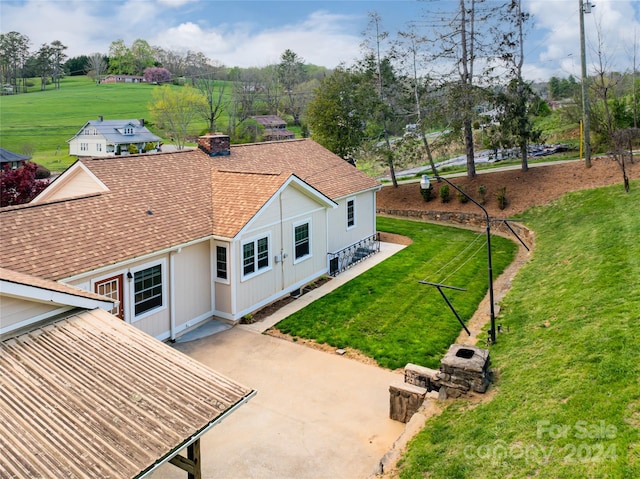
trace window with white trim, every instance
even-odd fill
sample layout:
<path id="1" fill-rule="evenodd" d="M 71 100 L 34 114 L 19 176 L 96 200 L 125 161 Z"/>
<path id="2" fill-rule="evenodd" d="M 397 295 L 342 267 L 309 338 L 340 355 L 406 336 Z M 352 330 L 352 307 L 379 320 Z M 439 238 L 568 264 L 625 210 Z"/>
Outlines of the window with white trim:
<path id="1" fill-rule="evenodd" d="M 96 151 L 97 151 L 101 152 L 102 150 L 102 145 L 101 143 L 97 143 L 96 146 Z"/>
<path id="2" fill-rule="evenodd" d="M 305 257 L 310 255 L 310 226 L 309 222 L 305 222 L 305 223 L 294 226 L 294 239 L 295 261 Z"/>
<path id="3" fill-rule="evenodd" d="M 216 246 L 216 277 L 219 279 L 228 279 L 227 264 L 227 248 L 223 246 Z"/>
<path id="4" fill-rule="evenodd" d="M 347 228 L 351 228 L 355 226 L 355 199 L 351 199 L 347 200 Z"/>
<path id="5" fill-rule="evenodd" d="M 89 147 L 89 144 L 87 143 L 80 143 L 80 151 L 88 151 Z"/>
<path id="6" fill-rule="evenodd" d="M 138 316 L 146 312 L 159 307 L 163 306 L 162 265 L 158 264 L 146 269 L 134 273 L 134 315 Z"/>
<path id="7" fill-rule="evenodd" d="M 134 134 L 134 130 L 133 127 L 125 127 L 123 133 L 125 135 L 132 135 Z"/>
<path id="8" fill-rule="evenodd" d="M 243 260 L 243 275 L 247 276 L 269 267 L 269 238 L 267 236 L 243 244 L 242 248 Z"/>

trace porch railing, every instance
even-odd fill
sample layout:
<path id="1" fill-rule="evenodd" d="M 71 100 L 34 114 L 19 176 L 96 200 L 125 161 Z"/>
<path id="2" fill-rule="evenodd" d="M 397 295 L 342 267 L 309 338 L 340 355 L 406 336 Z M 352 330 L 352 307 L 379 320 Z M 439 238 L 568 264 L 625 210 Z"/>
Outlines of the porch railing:
<path id="1" fill-rule="evenodd" d="M 337 252 L 332 253 L 328 253 L 329 259 L 329 275 L 334 276 L 344 271 L 353 265 L 374 254 L 380 251 L 380 242 L 377 234 L 363 239 Z"/>

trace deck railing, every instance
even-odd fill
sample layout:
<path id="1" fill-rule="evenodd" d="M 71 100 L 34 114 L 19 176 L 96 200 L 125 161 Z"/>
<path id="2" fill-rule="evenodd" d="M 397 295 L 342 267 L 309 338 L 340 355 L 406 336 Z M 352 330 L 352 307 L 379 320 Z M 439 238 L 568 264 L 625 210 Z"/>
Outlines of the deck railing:
<path id="1" fill-rule="evenodd" d="M 337 252 L 329 253 L 329 275 L 335 276 L 368 257 L 380 251 L 380 242 L 377 234 L 363 239 Z"/>

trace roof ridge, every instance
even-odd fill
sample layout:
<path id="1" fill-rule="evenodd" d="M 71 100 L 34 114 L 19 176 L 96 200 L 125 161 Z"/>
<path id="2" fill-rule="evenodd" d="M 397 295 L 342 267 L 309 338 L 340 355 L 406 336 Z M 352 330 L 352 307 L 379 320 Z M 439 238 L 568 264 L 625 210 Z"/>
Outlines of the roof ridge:
<path id="1" fill-rule="evenodd" d="M 268 144 L 280 144 L 284 143 L 303 142 L 308 140 L 308 138 L 293 138 L 295 139 L 278 140 L 258 142 L 251 143 L 233 144 L 229 145 L 233 148 L 247 147 L 263 145 Z"/>
<path id="2" fill-rule="evenodd" d="M 283 174 L 288 174 L 284 172 L 261 172 L 253 171 L 237 170 L 233 170 L 217 169 L 216 171 L 220 173 L 224 173 L 241 174 L 249 175 L 270 176 L 279 176 Z"/>
<path id="3" fill-rule="evenodd" d="M 80 195 L 48 201 L 34 203 L 30 203 L 32 202 L 15 205 L 11 205 L 0 208 L 0 214 L 7 213 L 11 211 L 27 209 L 41 207 L 54 204 L 63 203 L 81 200 L 94 197 L 99 197 L 109 192 L 99 192 L 97 193 L 94 192 Z"/>

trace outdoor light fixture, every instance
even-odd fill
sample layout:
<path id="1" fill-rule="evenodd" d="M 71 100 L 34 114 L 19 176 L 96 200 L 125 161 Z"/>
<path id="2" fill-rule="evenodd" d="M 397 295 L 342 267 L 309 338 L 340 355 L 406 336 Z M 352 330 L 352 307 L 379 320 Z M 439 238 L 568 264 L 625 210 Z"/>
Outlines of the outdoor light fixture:
<path id="1" fill-rule="evenodd" d="M 461 189 L 445 178 L 440 176 L 435 177 L 438 182 L 443 181 L 452 187 L 470 201 L 482 209 L 486 218 L 487 255 L 488 261 L 488 272 L 490 303 L 490 311 L 491 329 L 489 330 L 490 340 L 492 344 L 496 342 L 495 312 L 494 307 L 493 277 L 492 270 L 491 241 L 490 225 L 491 221 L 488 211 L 479 203 Z M 427 175 L 423 175 L 420 184 L 421 189 L 428 189 L 433 187 L 429 178 Z"/>
<path id="2" fill-rule="evenodd" d="M 129 270 L 126 275 L 128 280 L 131 281 L 133 278 L 133 276 L 131 272 Z"/>

